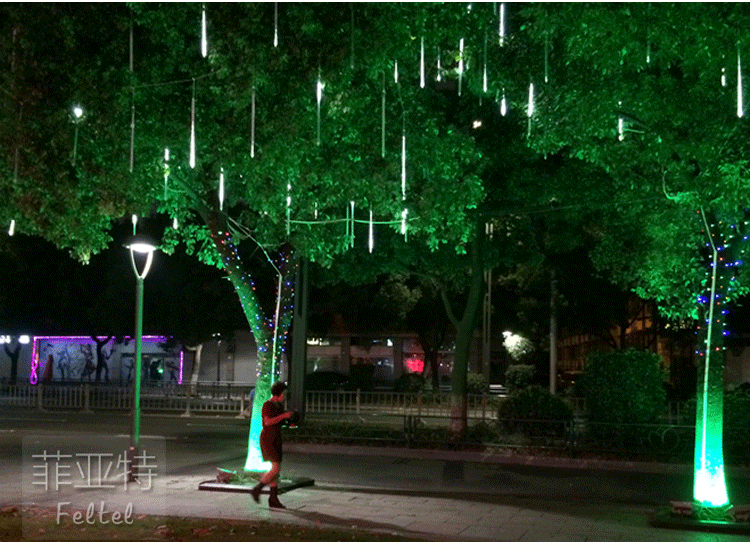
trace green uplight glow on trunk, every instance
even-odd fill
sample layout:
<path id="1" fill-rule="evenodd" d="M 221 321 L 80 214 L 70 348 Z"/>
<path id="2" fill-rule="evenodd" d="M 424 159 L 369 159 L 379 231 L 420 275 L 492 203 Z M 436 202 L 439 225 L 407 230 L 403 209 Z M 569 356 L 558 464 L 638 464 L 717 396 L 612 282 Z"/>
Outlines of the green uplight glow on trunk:
<path id="1" fill-rule="evenodd" d="M 723 444 L 723 392 L 724 388 L 723 371 L 721 366 L 722 356 L 713 351 L 719 351 L 723 335 L 721 329 L 714 329 L 714 306 L 716 302 L 717 269 L 719 261 L 718 252 L 707 223 L 705 223 L 713 254 L 712 259 L 711 287 L 707 325 L 705 363 L 698 391 L 696 407 L 696 434 L 694 464 L 694 485 L 693 494 L 695 501 L 706 507 L 721 507 L 729 502 L 726 486 L 724 471 Z"/>
<path id="2" fill-rule="evenodd" d="M 270 470 L 271 466 L 271 462 L 264 462 L 260 451 L 259 438 L 262 427 L 262 421 L 261 412 L 263 404 L 270 398 L 270 384 L 266 381 L 259 378 L 257 382 L 253 403 L 251 421 L 251 425 L 248 438 L 248 448 L 246 462 L 244 468 L 246 471 L 263 472 Z"/>

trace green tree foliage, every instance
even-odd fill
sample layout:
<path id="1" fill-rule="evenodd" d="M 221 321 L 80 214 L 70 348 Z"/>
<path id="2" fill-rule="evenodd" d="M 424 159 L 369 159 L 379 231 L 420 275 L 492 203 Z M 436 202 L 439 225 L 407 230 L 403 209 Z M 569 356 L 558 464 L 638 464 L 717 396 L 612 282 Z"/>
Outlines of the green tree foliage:
<path id="1" fill-rule="evenodd" d="M 659 356 L 649 352 L 633 349 L 627 349 L 612 353 L 592 353 L 589 357 L 581 381 L 581 391 L 586 399 L 589 420 L 593 422 L 628 423 L 655 423 L 665 410 L 666 396 L 664 385 L 664 372 L 661 368 Z"/>

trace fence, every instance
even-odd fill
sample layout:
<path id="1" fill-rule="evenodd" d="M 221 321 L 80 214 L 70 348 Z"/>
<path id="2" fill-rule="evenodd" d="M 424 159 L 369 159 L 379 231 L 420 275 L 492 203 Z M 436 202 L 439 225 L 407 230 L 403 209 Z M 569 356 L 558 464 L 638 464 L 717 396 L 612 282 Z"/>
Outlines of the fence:
<path id="1" fill-rule="evenodd" d="M 306 391 L 305 396 L 305 409 L 307 414 L 327 416 L 362 416 L 371 415 L 425 418 L 451 418 L 451 393 L 424 393 L 368 392 L 358 391 Z M 74 384 L 36 384 L 0 384 L 0 404 L 45 409 L 92 410 L 127 410 L 132 407 L 131 392 L 128 387 L 112 385 Z M 199 382 L 192 385 L 186 383 L 181 385 L 143 386 L 141 394 L 141 410 L 155 412 L 188 412 L 227 414 L 240 414 L 251 402 L 253 387 L 245 384 L 226 382 Z M 496 420 L 498 403 L 505 395 L 469 394 L 467 398 L 467 420 L 484 422 Z M 665 424 L 680 425 L 692 423 L 692 416 L 685 411 L 683 402 L 669 402 L 662 420 Z M 576 417 L 586 416 L 585 400 L 581 398 L 568 399 Z"/>
<path id="2" fill-rule="evenodd" d="M 0 386 L 0 406 L 4 405 L 44 409 L 91 411 L 97 410 L 116 411 L 126 411 L 132 408 L 132 392 L 129 387 L 106 385 L 74 384 L 56 384 L 44 385 L 16 384 Z M 191 385 L 144 386 L 141 392 L 140 407 L 141 411 L 173 413 L 181 412 L 188 415 L 192 412 L 239 415 L 251 402 L 250 397 L 253 388 L 249 386 L 229 383 L 197 383 L 191 389 Z"/>
<path id="3" fill-rule="evenodd" d="M 451 418 L 451 393 L 408 393 L 386 392 L 366 392 L 358 391 L 306 391 L 305 396 L 305 413 L 309 414 L 362 416 L 370 414 L 377 414 L 383 416 L 397 416 L 421 418 Z M 485 421 L 496 419 L 498 399 L 503 397 L 484 394 L 468 394 L 467 399 L 467 419 Z"/>

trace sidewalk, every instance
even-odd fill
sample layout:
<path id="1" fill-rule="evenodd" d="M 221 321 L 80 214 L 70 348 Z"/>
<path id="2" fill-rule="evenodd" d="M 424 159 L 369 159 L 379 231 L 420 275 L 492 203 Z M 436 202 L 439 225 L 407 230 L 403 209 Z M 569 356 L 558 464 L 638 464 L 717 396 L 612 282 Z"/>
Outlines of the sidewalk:
<path id="1" fill-rule="evenodd" d="M 644 505 L 563 505 L 512 498 L 499 504 L 496 498 L 470 497 L 460 493 L 435 495 L 425 485 L 425 493 L 351 485 L 315 482 L 314 486 L 299 488 L 283 493 L 281 497 L 288 510 L 269 510 L 265 494 L 258 506 L 247 493 L 199 490 L 201 482 L 215 480 L 208 473 L 194 474 L 173 474 L 154 479 L 154 486 L 161 496 L 150 500 L 135 499 L 136 514 L 216 518 L 280 522 L 323 528 L 341 528 L 393 533 L 430 541 L 531 541 L 535 542 L 576 541 L 623 542 L 750 541 L 750 535 L 667 529 L 652 527 L 647 522 L 653 507 Z M 138 494 L 98 489 L 84 491 L 69 489 L 50 494 L 24 495 L 24 502 L 10 501 L 12 494 L 1 491 L 5 503 L 42 506 L 54 508 L 62 501 L 71 502 L 66 510 L 83 509 L 91 502 L 105 501 L 108 510 L 123 510 Z M 316 451 L 311 447 L 304 447 L 305 452 Z M 288 452 L 296 451 L 289 445 Z"/>

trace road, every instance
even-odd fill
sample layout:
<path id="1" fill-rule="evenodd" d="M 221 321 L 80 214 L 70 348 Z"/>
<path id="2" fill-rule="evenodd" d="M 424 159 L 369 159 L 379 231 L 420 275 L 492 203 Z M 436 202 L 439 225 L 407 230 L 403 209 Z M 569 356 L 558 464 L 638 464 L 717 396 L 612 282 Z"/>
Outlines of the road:
<path id="1" fill-rule="evenodd" d="M 522 504 L 529 509 L 541 505 L 572 513 L 617 507 L 625 513 L 641 514 L 647 509 L 675 500 L 692 500 L 692 475 L 689 468 L 673 473 L 600 470 L 590 468 L 533 466 L 510 463 L 493 463 L 451 459 L 447 453 L 439 458 L 375 447 L 359 453 L 333 446 L 328 454 L 319 448 L 305 449 L 304 445 L 286 445 L 283 468 L 286 473 L 313 478 L 319 488 L 332 490 L 343 488 L 370 491 L 422 494 L 496 503 Z M 178 475 L 205 473 L 207 480 L 214 476 L 216 467 L 239 469 L 243 468 L 249 421 L 223 417 L 142 416 L 142 418 L 141 434 L 143 438 L 163 436 L 166 440 L 166 474 Z M 4 479 L 10 474 L 20 478 L 22 443 L 38 435 L 62 435 L 83 445 L 87 437 L 104 435 L 127 442 L 130 431 L 130 420 L 127 414 L 106 413 L 96 414 L 52 412 L 2 408 L 0 412 L 0 464 Z M 740 471 L 729 477 L 730 499 L 736 504 L 750 504 L 750 472 Z"/>

